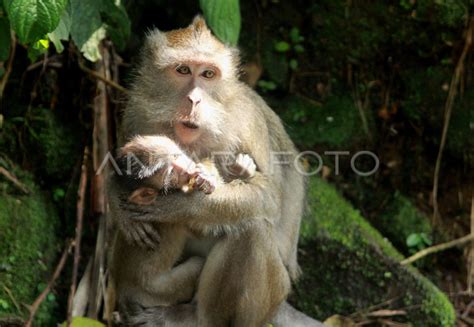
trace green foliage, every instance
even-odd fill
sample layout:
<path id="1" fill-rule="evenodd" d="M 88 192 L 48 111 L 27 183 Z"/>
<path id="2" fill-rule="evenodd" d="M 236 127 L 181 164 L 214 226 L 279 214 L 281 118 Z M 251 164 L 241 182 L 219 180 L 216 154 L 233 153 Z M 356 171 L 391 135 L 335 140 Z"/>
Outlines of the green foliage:
<path id="1" fill-rule="evenodd" d="M 272 91 L 276 89 L 277 87 L 276 83 L 272 81 L 263 80 L 259 80 L 257 83 L 257 86 L 264 92 Z"/>
<path id="2" fill-rule="evenodd" d="M 131 30 L 131 23 L 128 17 L 127 13 L 125 9 L 122 5 L 117 5 L 117 1 L 111 0 L 102 0 L 102 5 L 100 9 L 101 17 L 105 25 L 108 36 L 110 37 L 117 49 L 122 50 L 125 48 L 127 40 L 130 36 Z"/>
<path id="3" fill-rule="evenodd" d="M 327 145 L 331 148 L 337 148 L 346 147 L 354 144 L 364 137 L 360 128 L 360 118 L 352 99 L 345 97 L 340 97 L 332 96 L 323 104 L 319 106 L 301 97 L 291 97 L 282 102 L 274 104 L 278 108 L 285 108 L 279 110 L 283 119 L 288 125 L 288 130 L 293 140 L 298 144 L 306 148 L 319 144 Z"/>
<path id="4" fill-rule="evenodd" d="M 8 58 L 10 50 L 11 43 L 10 38 L 11 38 L 10 33 L 10 27 L 8 19 L 5 17 L 1 17 L 0 15 L 0 62 L 4 61 Z"/>
<path id="5" fill-rule="evenodd" d="M 91 61 L 96 61 L 101 58 L 99 47 L 100 42 L 108 36 L 120 50 L 124 49 L 131 32 L 130 21 L 121 1 L 105 0 L 3 0 L 13 29 L 19 37 L 21 43 L 29 45 L 29 56 L 32 61 L 45 52 L 44 41 L 46 36 L 51 40 L 58 52 L 62 52 L 64 48 L 60 41 L 68 40 L 70 36 L 87 59 Z M 4 18 L 0 17 L 0 62 L 8 51 L 7 38 L 9 43 L 9 26 L 5 23 Z M 43 48 L 38 46 L 38 42 L 42 42 Z"/>
<path id="6" fill-rule="evenodd" d="M 406 244 L 409 248 L 411 253 L 415 253 L 423 249 L 432 244 L 431 240 L 426 233 L 412 233 L 407 237 Z"/>
<path id="7" fill-rule="evenodd" d="M 66 0 L 3 0 L 5 8 L 13 28 L 22 43 L 28 43 L 33 42 L 44 35 L 54 30 L 58 25 L 61 15 L 65 8 L 66 4 Z"/>
<path id="8" fill-rule="evenodd" d="M 70 14 L 70 10 L 65 10 L 62 15 L 59 24 L 55 30 L 48 34 L 49 39 L 53 42 L 57 52 L 60 53 L 65 49 L 60 41 L 68 41 L 72 22 Z"/>
<path id="9" fill-rule="evenodd" d="M 61 180 L 70 176 L 74 165 L 77 152 L 78 143 L 76 137 L 72 131 L 59 121 L 51 110 L 44 108 L 34 108 L 27 121 L 27 129 L 29 134 L 27 138 L 28 144 L 31 148 L 35 147 L 37 151 L 29 156 L 29 158 L 39 170 L 42 176 L 50 178 L 54 180 Z"/>
<path id="10" fill-rule="evenodd" d="M 91 61 L 96 61 L 101 58 L 101 57 L 98 47 L 99 43 L 105 38 L 105 27 L 103 26 L 100 14 L 101 1 L 93 0 L 70 0 L 71 29 L 70 33 L 73 40 L 84 55 L 88 59 Z"/>
<path id="11" fill-rule="evenodd" d="M 432 235 L 432 229 L 430 223 L 429 218 L 418 210 L 409 199 L 398 192 L 396 192 L 383 211 L 373 222 L 379 231 L 385 236 L 401 251 L 406 254 L 411 253 L 411 250 L 430 245 L 428 235 Z"/>
<path id="12" fill-rule="evenodd" d="M 46 39 L 41 39 L 35 42 L 34 43 L 33 45 L 28 48 L 28 58 L 29 58 L 31 62 L 35 62 L 39 56 L 40 56 L 46 53 L 49 47 L 49 40 L 45 38 Z"/>
<path id="13" fill-rule="evenodd" d="M 212 30 L 220 40 L 233 46 L 237 45 L 239 37 L 241 25 L 240 5 L 238 0 L 229 0 L 225 1 L 217 0 L 200 0 L 200 5 L 207 22 Z"/>
<path id="14" fill-rule="evenodd" d="M 473 4 L 472 0 L 422 0 L 416 2 L 416 6 L 411 9 L 416 9 L 419 13 L 418 15 L 422 17 L 431 16 L 435 16 L 432 18 L 439 20 L 443 24 L 450 26 L 455 26 L 463 23 L 466 19 L 469 13 L 469 9 Z"/>

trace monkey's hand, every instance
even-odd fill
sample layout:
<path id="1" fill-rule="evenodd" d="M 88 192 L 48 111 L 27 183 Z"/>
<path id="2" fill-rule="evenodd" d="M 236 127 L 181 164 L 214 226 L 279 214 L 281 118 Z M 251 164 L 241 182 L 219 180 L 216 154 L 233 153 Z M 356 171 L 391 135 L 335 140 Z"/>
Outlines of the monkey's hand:
<path id="1" fill-rule="evenodd" d="M 231 174 L 237 178 L 244 179 L 248 179 L 255 176 L 256 170 L 256 165 L 252 157 L 246 154 L 239 153 L 236 158 L 235 162 L 229 165 L 227 168 L 230 174 Z"/>
<path id="2" fill-rule="evenodd" d="M 220 179 L 218 173 L 216 169 L 209 168 L 206 164 L 200 163 L 196 165 L 196 171 L 190 180 L 189 185 L 190 189 L 197 189 L 202 192 L 206 194 L 211 194 L 215 189 Z"/>

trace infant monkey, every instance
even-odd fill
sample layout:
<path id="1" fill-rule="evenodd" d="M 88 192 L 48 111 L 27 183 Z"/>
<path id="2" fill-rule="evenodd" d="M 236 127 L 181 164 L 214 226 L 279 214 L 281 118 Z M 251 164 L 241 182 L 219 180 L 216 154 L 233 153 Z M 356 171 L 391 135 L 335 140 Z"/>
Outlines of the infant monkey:
<path id="1" fill-rule="evenodd" d="M 182 254 L 187 239 L 201 233 L 194 225 L 192 229 L 183 224 L 162 224 L 154 224 L 160 235 L 160 245 L 154 250 L 144 251 L 139 247 L 126 241 L 122 233 L 118 231 L 113 248 L 111 269 L 112 279 L 114 284 L 120 311 L 126 315 L 128 304 L 138 304 L 145 307 L 162 305 L 167 306 L 190 301 L 193 296 L 204 261 L 202 257 L 194 256 L 176 265 Z M 128 180 L 131 191 L 128 201 L 140 205 L 150 205 L 159 196 L 166 196 L 166 192 L 172 189 L 185 192 L 201 191 L 209 195 L 222 180 L 214 164 L 210 159 L 197 164 L 186 155 L 174 141 L 165 136 L 137 136 L 119 150 L 118 158 L 121 165 L 128 163 L 129 172 L 140 168 L 140 180 L 135 180 L 131 177 L 122 177 L 122 180 Z M 238 154 L 233 163 L 228 166 L 227 174 L 234 179 L 247 179 L 255 176 L 256 166 L 250 155 Z M 146 171 L 142 167 L 137 167 L 141 162 L 146 167 L 153 167 Z"/>

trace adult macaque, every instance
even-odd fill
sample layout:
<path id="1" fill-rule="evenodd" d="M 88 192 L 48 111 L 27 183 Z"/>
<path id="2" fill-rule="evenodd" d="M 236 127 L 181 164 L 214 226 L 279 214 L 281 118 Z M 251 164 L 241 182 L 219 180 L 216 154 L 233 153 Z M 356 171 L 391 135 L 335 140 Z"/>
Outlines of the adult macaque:
<path id="1" fill-rule="evenodd" d="M 187 239 L 200 235 L 200 231 L 194 231 L 181 224 L 161 224 L 157 223 L 153 225 L 161 237 L 160 246 L 155 250 L 145 251 L 141 248 L 124 240 L 122 231 L 118 229 L 113 248 L 111 264 L 111 274 L 120 310 L 126 312 L 126 306 L 132 302 L 143 307 L 160 306 L 168 306 L 191 301 L 193 296 L 204 261 L 202 257 L 194 256 L 175 266 L 182 255 Z M 119 149 L 118 160 L 122 167 L 129 166 L 123 172 L 133 173 L 139 167 L 146 167 L 147 171 L 136 177 L 125 174 L 116 181 L 131 187 L 128 202 L 140 205 L 150 205 L 163 192 L 183 191 L 191 192 L 195 189 L 210 195 L 220 181 L 219 174 L 210 160 L 196 164 L 169 138 L 161 136 L 137 136 Z M 236 178 L 251 178 L 255 173 L 255 166 L 252 159 L 248 155 L 239 154 L 235 162 L 230 165 L 230 169 L 239 173 Z"/>
<path id="2" fill-rule="evenodd" d="M 211 194 L 178 192 L 156 197 L 151 206 L 141 206 L 128 203 L 127 196 L 129 191 L 112 177 L 109 200 L 112 213 L 126 240 L 146 244 L 160 239 L 152 232 L 154 223 L 182 224 L 203 232 L 214 244 L 210 250 L 200 276 L 196 297 L 196 326 L 234 326 L 259 327 L 268 322 L 285 299 L 290 289 L 290 278 L 294 279 L 298 276 L 297 245 L 304 195 L 304 179 L 293 164 L 296 150 L 277 116 L 255 92 L 238 80 L 238 53 L 236 49 L 224 45 L 213 36 L 202 18 L 197 17 L 189 27 L 164 33 L 155 29 L 148 35 L 140 66 L 123 119 L 126 140 L 136 135 L 164 135 L 175 141 L 185 153 L 200 160 L 223 152 L 248 154 L 258 167 L 255 176 L 245 181 L 232 179 L 219 158 L 214 161 L 224 183 L 218 184 Z M 192 252 L 199 242 L 189 242 L 187 248 Z"/>

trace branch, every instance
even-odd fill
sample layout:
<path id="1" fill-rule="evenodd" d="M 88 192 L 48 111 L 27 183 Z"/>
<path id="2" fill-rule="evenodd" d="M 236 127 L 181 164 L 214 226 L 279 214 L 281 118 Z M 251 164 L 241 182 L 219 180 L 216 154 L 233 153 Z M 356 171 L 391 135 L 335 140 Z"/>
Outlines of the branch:
<path id="1" fill-rule="evenodd" d="M 50 281 L 49 281 L 47 286 L 34 302 L 29 309 L 30 313 L 29 318 L 24 326 L 27 327 L 31 327 L 35 315 L 40 305 L 44 300 L 62 271 L 66 262 L 67 257 L 72 248 L 73 244 L 73 241 L 68 241 L 66 247 L 56 268 Z"/>
<path id="2" fill-rule="evenodd" d="M 11 45 L 10 52 L 7 64 L 5 71 L 5 73 L 0 81 L 0 101 L 3 97 L 3 94 L 8 80 L 11 73 L 14 59 L 16 51 L 16 38 L 13 31 L 12 33 L 11 31 Z"/>
<path id="3" fill-rule="evenodd" d="M 80 69 L 97 79 L 98 79 L 102 81 L 108 85 L 112 87 L 125 94 L 128 94 L 128 90 L 122 86 L 115 82 L 101 75 L 95 71 L 87 67 L 80 61 L 79 60 L 79 65 Z"/>
<path id="4" fill-rule="evenodd" d="M 437 197 L 438 199 L 438 192 L 439 176 L 442 158 L 447 136 L 448 129 L 452 111 L 460 79 L 464 69 L 464 61 L 472 45 L 472 41 L 474 30 L 474 16 L 469 18 L 469 23 L 466 31 L 465 44 L 462 52 L 460 56 L 454 72 L 454 75 L 451 81 L 445 107 L 444 123 L 442 133 L 438 154 L 435 166 L 432 195 L 433 193 L 433 224 L 437 223 L 439 220 L 439 211 Z"/>
<path id="5" fill-rule="evenodd" d="M 471 293 L 472 293 L 473 290 L 472 285 L 473 287 L 474 275 L 474 242 L 472 243 L 471 244 L 471 248 L 469 252 L 469 257 L 468 261 L 469 265 L 467 271 L 468 269 L 467 284 L 467 291 Z M 474 234 L 474 194 L 473 192 L 471 199 L 471 209 L 470 222 L 471 234 Z"/>
<path id="6" fill-rule="evenodd" d="M 2 167 L 0 167 L 0 175 L 2 175 L 10 181 L 21 191 L 26 194 L 28 194 L 30 193 L 27 187 L 22 183 L 12 174 L 4 168 Z"/>
<path id="7" fill-rule="evenodd" d="M 84 211 L 85 196 L 87 183 L 87 165 L 89 153 L 87 146 L 84 151 L 83 162 L 81 168 L 81 174 L 79 186 L 78 191 L 78 196 L 76 214 L 76 225 L 74 245 L 74 261 L 73 268 L 72 279 L 68 301 L 67 322 L 67 326 L 70 326 L 72 319 L 72 306 L 76 287 L 79 263 L 80 259 L 80 247 L 82 234 L 82 230 Z"/>
<path id="8" fill-rule="evenodd" d="M 412 263 L 430 254 L 442 251 L 457 246 L 462 245 L 471 241 L 474 241 L 474 233 L 465 236 L 448 242 L 439 244 L 422 250 L 409 257 L 399 262 L 403 265 L 407 265 Z"/>

